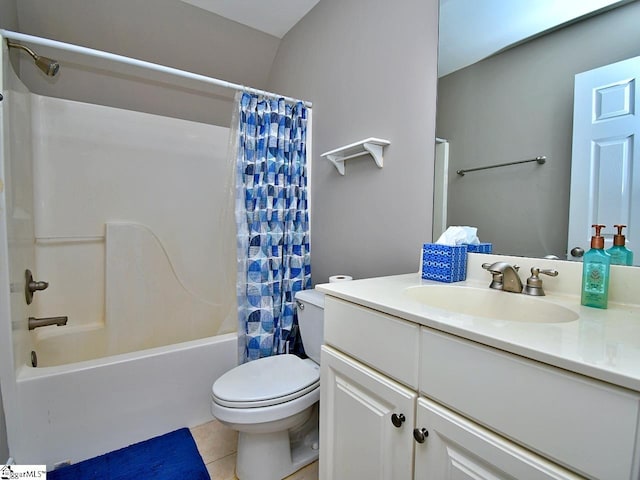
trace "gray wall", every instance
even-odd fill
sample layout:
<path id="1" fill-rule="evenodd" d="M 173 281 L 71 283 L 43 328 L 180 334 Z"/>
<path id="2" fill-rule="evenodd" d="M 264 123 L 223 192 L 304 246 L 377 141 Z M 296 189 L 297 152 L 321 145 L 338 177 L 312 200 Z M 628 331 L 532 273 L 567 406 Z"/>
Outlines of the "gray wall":
<path id="1" fill-rule="evenodd" d="M 0 0 L 0 28 L 15 31 L 18 25 L 17 12 L 17 5 L 16 0 Z"/>
<path id="2" fill-rule="evenodd" d="M 478 225 L 480 240 L 494 242 L 494 252 L 538 256 L 549 254 L 564 255 L 566 251 L 569 205 L 573 104 L 573 87 L 575 74 L 640 54 L 640 1 L 628 5 L 545 36 L 441 78 L 438 84 L 437 136 L 448 139 L 450 146 L 449 225 Z M 454 174 L 457 169 L 533 158 L 543 154 L 549 159 L 545 165 L 529 164 L 471 173 L 463 177 Z"/>
<path id="3" fill-rule="evenodd" d="M 420 245 L 431 238 L 437 38 L 438 0 L 405 0 L 393 2 L 386 0 L 323 0 L 283 38 L 272 68 L 269 88 L 313 101 L 312 204 L 312 273 L 314 283 L 326 282 L 332 274 L 350 274 L 357 278 L 417 271 Z M 369 156 L 346 161 L 346 176 L 341 176 L 327 160 L 320 157 L 321 153 L 372 136 L 391 140 L 391 145 L 385 149 L 383 169 L 379 170 Z"/>
<path id="4" fill-rule="evenodd" d="M 280 39 L 176 0 L 57 0 L 53 2 L 43 2 L 39 0 L 19 0 L 17 10 L 18 24 L 20 32 L 97 49 L 165 65 L 257 88 L 264 88 Z M 99 68 L 90 68 L 71 62 L 63 62 L 59 75 L 52 79 L 46 77 L 33 66 L 27 56 L 22 54 L 21 78 L 34 93 L 182 118 L 225 126 L 229 126 L 231 115 L 233 91 L 207 87 L 208 94 L 189 86 L 177 91 L 173 86 L 120 74 L 115 75 Z M 39 53 L 47 55 L 46 49 L 40 48 Z"/>

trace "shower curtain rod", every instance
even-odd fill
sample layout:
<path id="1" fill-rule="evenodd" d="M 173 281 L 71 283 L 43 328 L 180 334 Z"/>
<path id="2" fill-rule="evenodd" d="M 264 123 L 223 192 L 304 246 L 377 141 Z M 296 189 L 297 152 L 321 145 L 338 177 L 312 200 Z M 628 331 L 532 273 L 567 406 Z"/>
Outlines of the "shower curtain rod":
<path id="1" fill-rule="evenodd" d="M 248 87 L 207 76 L 128 57 L 98 50 L 62 42 L 6 30 L 0 28 L 0 35 L 8 39 L 61 50 L 69 52 L 76 53 L 117 62 L 143 68 L 209 84 L 269 97 L 283 98 L 287 101 L 294 102 L 301 102 L 307 107 L 312 108 L 312 102 L 305 101 L 254 88 Z"/>

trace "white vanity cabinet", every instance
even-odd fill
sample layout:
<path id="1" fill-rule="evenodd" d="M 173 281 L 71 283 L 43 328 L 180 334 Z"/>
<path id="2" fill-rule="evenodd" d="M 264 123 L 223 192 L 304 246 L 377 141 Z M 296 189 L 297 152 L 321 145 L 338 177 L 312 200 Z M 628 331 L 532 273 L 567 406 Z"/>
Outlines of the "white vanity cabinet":
<path id="1" fill-rule="evenodd" d="M 329 479 L 360 479 L 411 480 L 413 471 L 413 440 L 411 433 L 414 423 L 416 393 L 356 362 L 331 348 L 323 347 L 322 353 L 323 385 L 321 404 L 323 420 L 321 424 L 322 458 L 321 477 Z"/>
<path id="2" fill-rule="evenodd" d="M 407 480 L 518 479 L 577 479 L 636 480 L 640 479 L 638 424 L 640 420 L 640 394 L 489 347 L 331 296 L 325 298 L 325 339 L 321 369 L 320 480 L 338 480 L 355 478 Z"/>

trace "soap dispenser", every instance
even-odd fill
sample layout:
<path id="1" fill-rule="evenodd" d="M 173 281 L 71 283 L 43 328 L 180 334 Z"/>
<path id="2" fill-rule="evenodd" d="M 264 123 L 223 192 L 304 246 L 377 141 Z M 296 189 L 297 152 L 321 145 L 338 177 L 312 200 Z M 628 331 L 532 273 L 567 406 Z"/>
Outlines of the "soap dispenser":
<path id="1" fill-rule="evenodd" d="M 626 225 L 615 225 L 613 226 L 618 229 L 618 233 L 614 235 L 613 242 L 613 246 L 607 250 L 611 257 L 611 264 L 618 265 L 633 265 L 633 252 L 626 248 L 625 243 L 625 237 L 622 233 L 622 229 L 626 227 Z"/>
<path id="2" fill-rule="evenodd" d="M 591 248 L 583 257 L 583 268 L 582 283 L 581 304 L 586 306 L 605 309 L 607 308 L 608 300 L 608 291 L 611 257 L 604 249 L 604 238 L 600 234 L 601 229 L 605 227 L 604 225 L 592 225 L 596 233 L 591 240 Z"/>

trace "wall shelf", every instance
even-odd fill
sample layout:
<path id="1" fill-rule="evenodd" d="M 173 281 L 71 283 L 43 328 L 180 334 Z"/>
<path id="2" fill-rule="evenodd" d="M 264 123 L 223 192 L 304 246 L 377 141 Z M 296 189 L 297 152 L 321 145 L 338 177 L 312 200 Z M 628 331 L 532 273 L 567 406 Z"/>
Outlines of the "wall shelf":
<path id="1" fill-rule="evenodd" d="M 385 146 L 390 145 L 390 141 L 371 137 L 324 153 L 320 156 L 327 158 L 336 168 L 341 175 L 345 175 L 345 166 L 344 162 L 349 159 L 363 155 L 370 154 L 379 168 L 383 168 L 383 150 Z"/>

